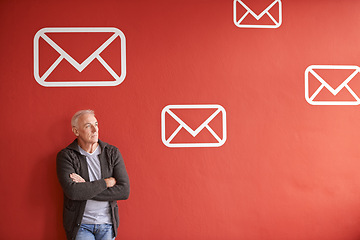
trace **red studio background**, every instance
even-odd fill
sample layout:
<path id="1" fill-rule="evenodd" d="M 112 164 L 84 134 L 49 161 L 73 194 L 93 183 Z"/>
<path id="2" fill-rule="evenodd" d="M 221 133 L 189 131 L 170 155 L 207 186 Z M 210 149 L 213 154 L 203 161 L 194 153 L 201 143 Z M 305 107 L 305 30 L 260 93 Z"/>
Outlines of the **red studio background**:
<path id="1" fill-rule="evenodd" d="M 128 200 L 119 202 L 120 223 L 118 239 L 182 239 L 303 240 L 360 240 L 360 106 L 344 104 L 352 95 L 318 94 L 327 101 L 335 97 L 338 104 L 322 105 L 313 104 L 305 96 L 306 69 L 315 65 L 340 66 L 360 66 L 360 1 L 346 0 L 282 0 L 273 5 L 281 12 L 268 12 L 275 19 L 283 18 L 280 26 L 272 28 L 236 26 L 233 0 L 218 0 L 90 1 L 0 0 L 0 6 L 0 63 L 1 71 L 0 92 L 2 137 L 0 143 L 2 150 L 0 165 L 1 197 L 0 239 L 65 239 L 62 223 L 62 191 L 56 177 L 55 158 L 58 151 L 68 145 L 74 138 L 70 125 L 70 117 L 79 109 L 94 109 L 100 124 L 100 138 L 118 147 L 123 155 L 131 182 L 131 194 Z M 112 86 L 42 86 L 36 80 L 34 74 L 34 55 L 40 54 L 41 75 L 59 56 L 41 40 L 38 53 L 34 49 L 34 36 L 43 28 L 118 28 L 126 37 L 126 76 L 120 84 Z M 168 147 L 162 141 L 162 111 L 169 105 L 220 105 L 226 112 L 226 130 L 212 126 L 216 132 L 226 131 L 226 141 L 219 147 Z M 72 40 L 64 33 L 65 48 L 80 63 L 105 40 L 94 36 L 94 40 L 86 40 L 87 35 L 76 35 Z M 65 61 L 58 65 L 65 68 L 54 73 L 53 80 L 99 80 L 103 70 L 96 59 L 88 68 L 85 79 Z M 359 94 L 358 75 L 347 85 L 340 85 L 348 77 L 333 70 L 321 76 L 328 78 L 334 88 L 350 86 L 354 93 Z M 111 54 L 120 52 L 120 42 L 100 55 L 119 71 L 122 61 Z M 241 1 L 259 17 L 263 8 L 274 2 L 264 0 Z M 315 92 L 321 84 L 312 76 L 308 76 L 309 91 Z M 242 19 L 250 24 L 272 24 L 267 13 L 262 20 Z M 189 118 L 194 127 L 203 116 L 194 111 Z M 236 12 L 239 16 L 246 14 L 246 10 L 242 12 L 239 0 Z M 66 78 L 67 74 L 75 74 L 74 79 Z M 166 126 L 177 128 L 176 122 Z M 199 139 L 205 142 L 207 133 Z M 222 123 L 221 117 L 216 123 Z"/>

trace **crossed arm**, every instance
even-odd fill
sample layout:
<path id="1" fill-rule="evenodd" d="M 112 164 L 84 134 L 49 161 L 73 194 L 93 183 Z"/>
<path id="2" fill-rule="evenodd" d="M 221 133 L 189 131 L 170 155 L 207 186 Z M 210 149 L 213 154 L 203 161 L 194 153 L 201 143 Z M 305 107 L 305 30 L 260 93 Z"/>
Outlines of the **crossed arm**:
<path id="1" fill-rule="evenodd" d="M 75 173 L 71 173 L 73 174 L 70 174 L 70 178 L 74 181 L 72 182 L 78 183 L 82 183 L 86 182 L 81 176 Z M 104 180 L 106 183 L 107 188 L 113 187 L 116 183 L 116 179 L 112 177 L 108 178 L 104 179 Z"/>
<path id="2" fill-rule="evenodd" d="M 61 151 L 57 157 L 57 173 L 60 183 L 65 194 L 69 199 L 76 200 L 90 200 L 105 201 L 124 200 L 128 198 L 130 190 L 129 180 L 122 157 L 118 151 L 115 157 L 114 164 L 112 167 L 112 176 L 107 178 L 88 182 L 80 175 L 75 173 L 76 172 L 72 162 L 72 157 L 65 151 Z"/>

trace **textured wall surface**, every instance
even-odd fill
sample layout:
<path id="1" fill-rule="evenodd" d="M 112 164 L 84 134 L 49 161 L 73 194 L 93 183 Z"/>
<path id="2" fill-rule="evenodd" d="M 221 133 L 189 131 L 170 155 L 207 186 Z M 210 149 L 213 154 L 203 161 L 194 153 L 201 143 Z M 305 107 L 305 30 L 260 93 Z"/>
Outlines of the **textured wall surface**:
<path id="1" fill-rule="evenodd" d="M 100 126 L 100 139 L 117 146 L 123 155 L 131 182 L 131 193 L 128 201 L 119 201 L 120 223 L 118 239 L 240 240 L 356 240 L 360 238 L 360 107 L 355 96 L 360 95 L 360 78 L 356 66 L 360 65 L 360 2 L 351 0 L 281 0 L 264 12 L 273 1 L 242 1 L 252 12 L 237 1 L 228 0 L 82 1 L 0 0 L 0 51 L 1 153 L 0 168 L 1 194 L 0 203 L 2 207 L 0 225 L 1 239 L 65 239 L 62 224 L 62 191 L 56 177 L 55 160 L 57 152 L 74 140 L 69 119 L 79 109 L 94 109 Z M 38 49 L 33 49 L 36 33 L 45 28 L 71 28 L 75 27 L 116 28 L 124 34 L 127 44 L 122 50 L 120 38 L 100 54 L 118 76 L 125 73 L 121 67 L 125 60 L 119 57 L 126 49 L 126 77 L 115 86 L 100 86 L 105 81 L 115 81 L 97 57 L 80 72 L 62 55 L 42 38 L 38 39 Z M 92 34 L 48 33 L 50 37 L 80 64 L 105 42 L 111 35 Z M 174 112 L 183 122 L 176 121 L 167 113 L 162 117 L 162 112 L 168 105 L 208 105 L 221 106 L 226 111 L 207 126 L 201 124 L 213 113 L 208 109 Z M 101 81 L 97 86 L 41 86 L 34 75 L 34 64 L 38 61 L 40 77 L 57 60 L 61 60 L 44 82 Z M 179 128 L 177 142 L 216 143 L 210 128 L 221 138 L 226 134 L 226 139 L 220 146 L 184 147 L 169 147 L 162 141 L 162 129 L 167 139 Z M 269 25 L 279 23 L 276 28 L 256 27 L 241 27 L 239 20 L 245 14 L 243 21 L 250 25 Z M 314 65 L 331 66 L 316 73 L 305 70 Z M 318 98 L 329 101 L 328 105 L 313 105 Z M 306 98 L 305 89 L 311 97 L 317 90 L 318 96 L 310 100 Z M 194 137 L 186 130 L 202 130 Z M 335 66 L 354 66 L 347 70 Z M 162 120 L 169 121 L 165 128 Z"/>

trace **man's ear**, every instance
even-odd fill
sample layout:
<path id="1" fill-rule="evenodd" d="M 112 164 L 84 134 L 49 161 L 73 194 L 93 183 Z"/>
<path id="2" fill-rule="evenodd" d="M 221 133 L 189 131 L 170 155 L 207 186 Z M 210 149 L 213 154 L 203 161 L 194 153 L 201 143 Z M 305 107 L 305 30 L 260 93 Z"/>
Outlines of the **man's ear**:
<path id="1" fill-rule="evenodd" d="M 73 127 L 72 130 L 76 137 L 77 136 L 78 137 L 79 136 L 79 132 L 77 128 L 75 127 Z"/>

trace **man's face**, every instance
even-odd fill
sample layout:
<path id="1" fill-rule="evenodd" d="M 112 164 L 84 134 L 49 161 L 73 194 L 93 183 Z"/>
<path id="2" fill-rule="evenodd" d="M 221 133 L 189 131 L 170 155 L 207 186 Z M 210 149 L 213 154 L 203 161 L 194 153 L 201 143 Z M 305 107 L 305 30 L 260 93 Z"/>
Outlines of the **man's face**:
<path id="1" fill-rule="evenodd" d="M 97 120 L 93 114 L 85 114 L 81 116 L 80 116 L 78 120 L 78 124 L 77 128 L 75 128 L 74 132 L 75 134 L 78 138 L 78 140 L 85 144 L 94 144 L 98 142 L 98 130 L 99 132 L 98 124 Z"/>

